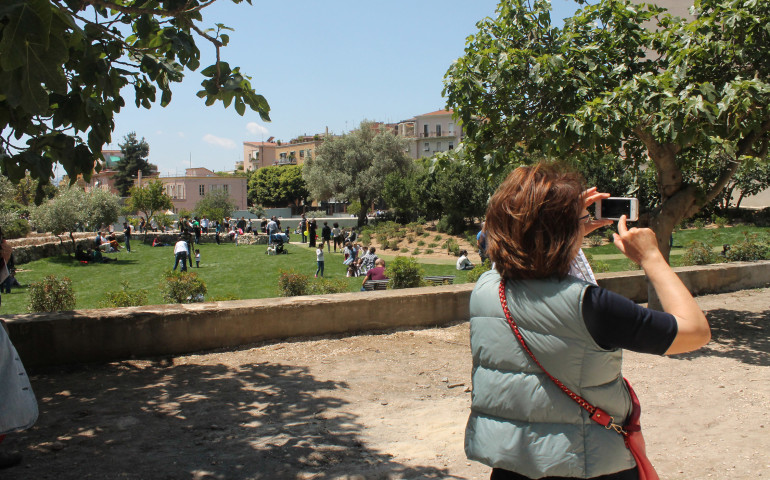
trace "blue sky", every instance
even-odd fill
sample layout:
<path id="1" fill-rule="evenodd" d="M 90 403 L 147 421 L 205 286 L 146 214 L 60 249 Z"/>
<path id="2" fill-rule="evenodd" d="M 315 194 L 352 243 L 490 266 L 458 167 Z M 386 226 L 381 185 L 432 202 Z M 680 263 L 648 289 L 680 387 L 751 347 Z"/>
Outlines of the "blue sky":
<path id="1" fill-rule="evenodd" d="M 267 140 L 271 136 L 286 141 L 298 135 L 325 132 L 342 133 L 356 127 L 364 119 L 395 122 L 444 108 L 445 102 L 441 95 L 443 76 L 452 62 L 463 54 L 466 38 L 477 31 L 476 22 L 494 14 L 498 2 L 491 0 L 393 0 L 386 2 L 339 0 L 322 1 L 303 0 L 269 1 L 253 0 L 253 6 L 221 0 L 204 10 L 204 27 L 222 23 L 236 30 L 230 33 L 230 44 L 222 50 L 222 58 L 249 76 L 256 91 L 265 96 L 271 107 L 271 122 L 262 122 L 256 113 L 237 114 L 232 105 L 226 109 L 219 103 L 207 108 L 196 95 L 202 79 L 198 72 L 188 73 L 183 83 L 174 85 L 172 102 L 165 109 L 156 104 L 149 110 L 134 108 L 132 90 L 123 91 L 127 106 L 117 115 L 113 143 L 105 147 L 117 149 L 124 136 L 132 130 L 150 144 L 150 161 L 158 166 L 162 174 L 182 174 L 189 165 L 217 170 L 232 170 L 236 161 L 242 160 L 242 142 Z M 570 15 L 576 7 L 570 0 L 554 0 L 554 20 Z M 197 42 L 202 52 L 202 68 L 214 62 L 214 50 L 202 39 Z"/>

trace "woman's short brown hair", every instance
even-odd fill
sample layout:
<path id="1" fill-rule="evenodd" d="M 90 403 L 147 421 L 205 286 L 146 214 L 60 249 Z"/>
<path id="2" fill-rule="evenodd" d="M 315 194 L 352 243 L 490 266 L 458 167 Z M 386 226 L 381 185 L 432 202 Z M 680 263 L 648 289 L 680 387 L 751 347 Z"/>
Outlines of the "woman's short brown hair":
<path id="1" fill-rule="evenodd" d="M 555 164 L 538 164 L 517 168 L 506 178 L 492 198 L 487 210 L 485 227 L 488 255 L 502 276 L 507 279 L 522 279 L 545 278 L 553 276 L 565 277 L 569 270 L 569 265 L 575 254 L 575 246 L 582 233 L 580 227 L 580 216 L 583 209 L 582 199 L 583 181 L 579 175 Z"/>

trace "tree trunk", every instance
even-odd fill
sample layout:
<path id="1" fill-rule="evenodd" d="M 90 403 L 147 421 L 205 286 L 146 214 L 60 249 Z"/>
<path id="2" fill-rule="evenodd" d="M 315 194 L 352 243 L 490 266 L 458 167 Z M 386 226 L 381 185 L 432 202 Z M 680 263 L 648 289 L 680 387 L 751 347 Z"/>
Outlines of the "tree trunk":
<path id="1" fill-rule="evenodd" d="M 360 206 L 361 204 L 361 209 L 358 214 L 357 225 L 359 232 L 367 222 L 367 215 L 369 207 L 369 203 L 372 202 L 368 202 L 363 198 L 359 198 Z"/>

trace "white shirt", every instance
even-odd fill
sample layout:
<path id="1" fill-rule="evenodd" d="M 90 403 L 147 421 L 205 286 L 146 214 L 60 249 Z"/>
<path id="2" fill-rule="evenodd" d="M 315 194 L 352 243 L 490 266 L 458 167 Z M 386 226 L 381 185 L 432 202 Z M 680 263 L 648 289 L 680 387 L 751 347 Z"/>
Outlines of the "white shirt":
<path id="1" fill-rule="evenodd" d="M 187 242 L 183 240 L 179 240 L 175 245 L 174 252 L 175 256 L 178 253 L 182 252 L 187 253 Z"/>
<path id="2" fill-rule="evenodd" d="M 317 261 L 320 262 L 324 261 L 324 253 L 323 249 L 319 248 L 317 248 L 316 253 L 317 257 Z"/>
<path id="3" fill-rule="evenodd" d="M 471 263 L 466 255 L 461 255 L 457 261 L 456 266 L 457 271 L 458 270 L 462 270 L 467 266 L 471 265 Z"/>
<path id="4" fill-rule="evenodd" d="M 271 219 L 266 226 L 266 233 L 271 234 L 276 232 L 278 228 L 276 222 L 272 220 Z"/>

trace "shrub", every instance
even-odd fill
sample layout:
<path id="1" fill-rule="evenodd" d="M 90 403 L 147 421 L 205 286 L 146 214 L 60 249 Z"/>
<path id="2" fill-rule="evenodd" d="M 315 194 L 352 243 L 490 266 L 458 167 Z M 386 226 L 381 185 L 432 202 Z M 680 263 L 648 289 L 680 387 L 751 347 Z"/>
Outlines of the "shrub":
<path id="1" fill-rule="evenodd" d="M 343 293 L 348 291 L 349 289 L 347 282 L 341 279 L 319 279 L 308 284 L 308 294 L 313 295 L 328 294 Z"/>
<path id="2" fill-rule="evenodd" d="M 279 279 L 278 283 L 280 295 L 286 297 L 306 295 L 309 293 L 309 277 L 306 275 L 298 273 L 293 270 L 286 271 L 282 270 L 279 273 Z"/>
<path id="3" fill-rule="evenodd" d="M 386 238 L 382 238 L 384 239 L 380 240 L 380 248 L 384 250 L 389 248 L 389 242 Z"/>
<path id="4" fill-rule="evenodd" d="M 481 264 L 478 264 L 471 270 L 467 273 L 466 280 L 470 283 L 475 283 L 482 274 L 490 270 L 491 270 L 491 261 L 488 259 Z"/>
<path id="5" fill-rule="evenodd" d="M 49 312 L 67 310 L 74 310 L 76 302 L 71 280 L 67 277 L 58 278 L 53 275 L 49 275 L 39 282 L 29 284 L 29 298 L 28 311 L 33 312 Z"/>
<path id="6" fill-rule="evenodd" d="M 434 250 L 429 248 L 430 249 L 426 249 L 425 253 L 428 254 L 433 254 L 434 252 Z"/>
<path id="7" fill-rule="evenodd" d="M 697 229 L 701 229 L 705 227 L 705 220 L 701 219 L 697 219 L 693 221 L 693 227 Z"/>
<path id="8" fill-rule="evenodd" d="M 588 243 L 591 247 L 595 247 L 603 245 L 603 238 L 599 235 L 592 235 L 588 237 Z"/>
<path id="9" fill-rule="evenodd" d="M 768 259 L 768 245 L 765 243 L 760 243 L 757 239 L 757 235 L 746 235 L 745 239 L 730 246 L 725 255 L 728 261 L 755 261 Z"/>
<path id="10" fill-rule="evenodd" d="M 402 247 L 400 250 L 401 253 L 408 253 L 409 251 L 409 249 L 405 247 Z"/>
<path id="11" fill-rule="evenodd" d="M 425 234 L 424 229 L 425 228 L 421 225 L 419 225 L 414 228 L 414 232 L 418 235 L 423 235 Z"/>
<path id="12" fill-rule="evenodd" d="M 441 236 L 443 235 L 437 235 L 434 237 L 434 241 L 439 242 L 437 241 L 441 241 L 443 237 Z"/>
<path id="13" fill-rule="evenodd" d="M 360 241 L 365 245 L 370 245 L 371 243 L 371 234 L 368 232 L 360 234 Z"/>
<path id="14" fill-rule="evenodd" d="M 422 285 L 422 278 L 424 274 L 424 270 L 414 258 L 397 256 L 387 267 L 387 273 L 390 279 L 389 288 L 393 289 L 397 289 L 418 287 Z"/>
<path id="15" fill-rule="evenodd" d="M 473 233 L 470 233 L 466 235 L 466 241 L 470 244 L 473 249 L 477 249 L 478 248 L 477 241 L 477 234 Z"/>
<path id="16" fill-rule="evenodd" d="M 728 221 L 727 217 L 722 217 L 715 214 L 713 214 L 712 217 L 712 222 L 719 228 L 723 228 L 727 225 Z"/>
<path id="17" fill-rule="evenodd" d="M 414 255 L 419 255 L 421 252 L 420 248 L 415 248 L 412 253 Z"/>
<path id="18" fill-rule="evenodd" d="M 22 238 L 26 236 L 30 231 L 30 226 L 28 221 L 24 219 L 20 218 L 13 219 L 3 226 L 3 230 L 4 238 L 9 239 Z"/>
<path id="19" fill-rule="evenodd" d="M 431 235 L 430 232 L 424 231 L 426 232 L 424 232 L 420 235 L 427 238 Z"/>
<path id="20" fill-rule="evenodd" d="M 417 246 L 421 247 L 425 245 L 425 242 L 423 240 L 419 240 L 417 243 Z"/>
<path id="21" fill-rule="evenodd" d="M 407 233 L 406 238 L 409 243 L 411 243 L 415 242 L 416 238 L 414 234 L 408 234 Z"/>
<path id="22" fill-rule="evenodd" d="M 148 296 L 147 290 L 143 289 L 139 289 L 134 291 L 130 290 L 130 284 L 126 281 L 121 281 L 121 290 L 109 291 L 105 293 L 105 297 L 101 304 L 104 307 L 113 307 L 117 308 L 124 307 L 141 306 L 146 304 Z"/>
<path id="23" fill-rule="evenodd" d="M 459 254 L 460 250 L 459 245 L 455 239 L 454 238 L 450 238 L 446 240 L 444 244 L 444 248 L 446 248 L 448 254 L 452 255 L 460 257 L 459 256 Z"/>
<path id="24" fill-rule="evenodd" d="M 434 242 L 432 242 L 428 244 L 429 249 L 430 248 L 434 248 L 438 247 L 438 243 Z"/>
<path id="25" fill-rule="evenodd" d="M 681 265 L 705 265 L 715 263 L 717 262 L 719 258 L 718 254 L 714 253 L 710 245 L 706 243 L 698 241 L 692 241 L 685 250 L 681 260 Z"/>
<path id="26" fill-rule="evenodd" d="M 439 232 L 446 233 L 452 235 L 461 234 L 465 227 L 465 221 L 463 217 L 459 215 L 453 214 L 449 214 L 442 217 L 437 223 L 436 228 Z"/>
<path id="27" fill-rule="evenodd" d="M 195 303 L 204 301 L 204 296 L 207 292 L 207 288 L 204 281 L 199 278 L 197 273 L 193 272 L 182 272 L 168 271 L 160 286 L 164 301 L 171 303 Z"/>

